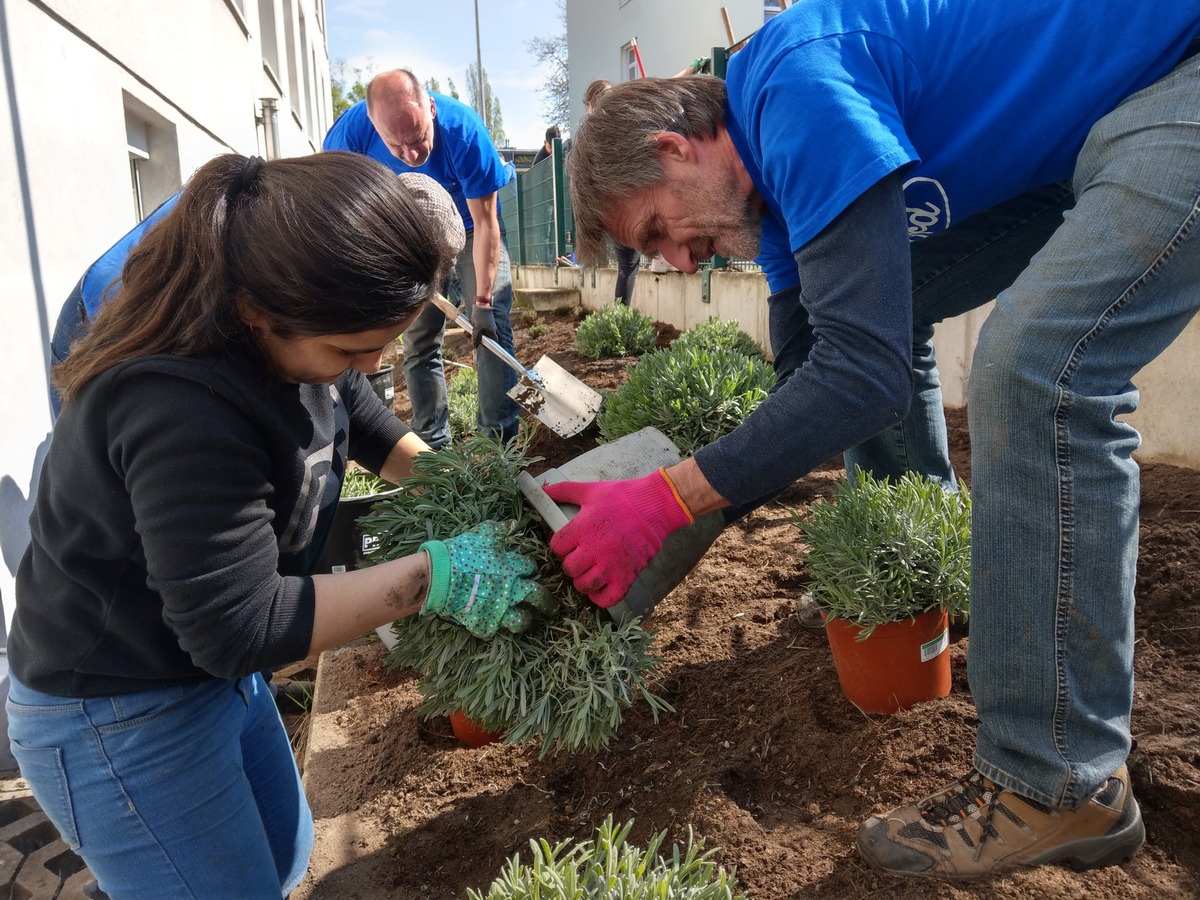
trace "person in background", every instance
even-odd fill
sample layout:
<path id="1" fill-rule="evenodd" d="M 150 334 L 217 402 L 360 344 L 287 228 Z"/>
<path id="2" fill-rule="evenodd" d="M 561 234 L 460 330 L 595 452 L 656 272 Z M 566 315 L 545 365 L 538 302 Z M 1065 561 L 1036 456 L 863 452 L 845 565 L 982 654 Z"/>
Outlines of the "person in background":
<path id="1" fill-rule="evenodd" d="M 535 155 L 533 162 L 534 165 L 551 156 L 553 151 L 553 141 L 561 138 L 559 126 L 555 125 L 551 125 L 545 130 L 544 142 L 542 146 Z"/>
<path id="2" fill-rule="evenodd" d="M 51 365 L 55 366 L 65 361 L 69 355 L 72 344 L 84 335 L 89 324 L 106 300 L 114 295 L 119 284 L 121 270 L 130 251 L 149 229 L 168 213 L 180 197 L 178 192 L 161 204 L 89 266 L 77 283 L 61 309 L 52 335 L 50 347 Z M 50 394 L 53 418 L 57 419 L 61 411 L 61 399 L 56 388 L 51 383 Z"/>
<path id="3" fill-rule="evenodd" d="M 11 749 L 42 810 L 112 898 L 286 897 L 304 875 L 313 840 L 312 820 L 287 734 L 259 672 L 321 652 L 407 615 L 440 615 L 484 637 L 526 627 L 545 597 L 530 580 L 533 562 L 505 549 L 507 526 L 489 521 L 451 540 L 427 542 L 418 553 L 352 572 L 311 576 L 349 459 L 392 481 L 404 476 L 425 444 L 385 408 L 364 377 L 442 283 L 464 239 L 460 219 L 445 191 L 420 175 L 401 176 L 358 154 L 325 153 L 271 162 L 229 154 L 198 169 L 175 204 L 130 252 L 120 287 L 53 375 L 64 403 L 42 471 L 30 523 L 31 541 L 17 570 L 15 611 L 8 646 L 11 686 L 7 708 Z"/>
<path id="4" fill-rule="evenodd" d="M 614 292 L 615 303 L 630 306 L 642 257 L 638 249 L 613 241 L 613 251 L 617 265 L 617 275 Z M 590 114 L 599 100 L 612 86 L 611 81 L 601 79 L 591 82 L 585 90 L 583 97 L 586 112 Z"/>
<path id="5" fill-rule="evenodd" d="M 858 852 L 874 868 L 899 875 L 965 881 L 1024 866 L 1066 862 L 1083 869 L 1120 863 L 1140 848 L 1146 834 L 1126 763 L 1133 698 L 1134 595 L 1138 534 L 1138 433 L 1124 418 L 1139 405 L 1133 378 L 1175 339 L 1200 308 L 1200 5 L 1172 0 L 1027 0 L 1018 4 L 945 3 L 938 0 L 804 0 L 768 21 L 729 62 L 726 81 L 709 76 L 631 81 L 612 87 L 578 128 L 568 160 L 579 255 L 587 262 L 603 253 L 608 235 L 693 273 L 712 253 L 759 260 L 769 284 L 770 336 L 778 378 L 775 389 L 741 426 L 678 464 L 637 481 L 548 484 L 547 494 L 582 509 L 551 541 L 577 587 L 603 606 L 617 601 L 671 532 L 713 509 L 739 516 L 839 452 L 848 466 L 891 478 L 915 470 L 955 490 L 932 338 L 935 323 L 996 299 L 974 351 L 969 388 L 973 509 L 969 679 L 979 721 L 972 769 L 941 790 L 869 819 L 858 834 Z"/>
<path id="6" fill-rule="evenodd" d="M 511 354 L 514 350 L 510 314 L 513 299 L 508 248 L 499 216 L 498 192 L 514 175 L 497 151 L 485 125 L 473 109 L 453 98 L 425 90 L 412 72 L 401 69 L 378 74 L 368 84 L 365 98 L 336 119 L 323 141 L 325 150 L 346 150 L 367 155 L 397 172 L 415 171 L 430 176 L 452 194 L 467 233 L 467 243 L 456 260 L 450 285 L 451 298 L 470 315 L 476 352 L 479 399 L 478 423 L 481 431 L 505 443 L 517 435 L 521 411 L 507 393 L 516 383 L 516 373 L 494 354 L 477 349 L 483 336 L 490 337 Z M 450 441 L 449 411 L 441 350 L 445 325 L 445 316 L 431 304 L 403 334 L 403 369 L 413 411 L 412 428 L 436 450 Z"/>

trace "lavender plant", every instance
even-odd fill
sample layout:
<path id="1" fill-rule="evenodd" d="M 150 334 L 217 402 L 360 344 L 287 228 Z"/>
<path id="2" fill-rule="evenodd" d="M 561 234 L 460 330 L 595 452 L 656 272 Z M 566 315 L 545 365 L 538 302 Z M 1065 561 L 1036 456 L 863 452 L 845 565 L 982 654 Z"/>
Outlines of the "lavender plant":
<path id="1" fill-rule="evenodd" d="M 704 840 L 696 838 L 690 826 L 684 847 L 673 844 L 667 852 L 661 852 L 666 838 L 666 830 L 654 835 L 643 850 L 626 841 L 634 822 L 615 827 L 611 813 L 597 830 L 597 839 L 573 844 L 567 839 L 552 845 L 545 840 L 531 840 L 532 858 L 528 866 L 520 863 L 519 856 L 513 856 L 485 894 L 468 889 L 469 900 L 527 900 L 538 897 L 583 900 L 594 898 L 620 898 L 624 900 L 746 900 L 745 895 L 736 891 L 736 868 L 727 872 L 711 860 L 716 850 L 704 851 Z"/>
<path id="2" fill-rule="evenodd" d="M 511 522 L 509 548 L 529 556 L 538 565 L 534 577 L 559 603 L 558 615 L 537 620 L 533 628 L 519 636 L 502 632 L 490 641 L 475 637 L 462 628 L 432 616 L 402 618 L 392 625 L 398 643 L 386 656 L 390 667 L 411 667 L 421 673 L 418 686 L 422 699 L 417 712 L 425 718 L 460 710 L 488 730 L 503 731 L 506 742 L 540 739 L 542 756 L 552 748 L 574 751 L 604 748 L 634 702 L 646 701 L 654 718 L 671 707 L 651 688 L 659 662 L 651 634 L 635 621 L 616 626 L 607 615 L 575 592 L 548 545 L 543 524 L 515 483 L 516 473 L 533 461 L 517 441 L 506 446 L 482 436 L 473 436 L 458 444 L 416 457 L 413 474 L 400 482 L 403 491 L 375 507 L 363 527 L 381 546 L 373 561 L 385 561 L 415 552 L 423 541 L 453 537 L 488 519 Z"/>
<path id="3" fill-rule="evenodd" d="M 908 472 L 897 480 L 877 479 L 861 469 L 837 484 L 831 501 L 816 501 L 808 516 L 792 510 L 791 517 L 808 549 L 804 561 L 814 601 L 831 617 L 841 618 L 863 629 L 858 639 L 866 639 L 877 625 L 912 617 L 928 610 L 943 608 L 959 619 L 968 617 L 970 602 L 970 498 L 964 484 L 952 492 L 933 479 Z"/>

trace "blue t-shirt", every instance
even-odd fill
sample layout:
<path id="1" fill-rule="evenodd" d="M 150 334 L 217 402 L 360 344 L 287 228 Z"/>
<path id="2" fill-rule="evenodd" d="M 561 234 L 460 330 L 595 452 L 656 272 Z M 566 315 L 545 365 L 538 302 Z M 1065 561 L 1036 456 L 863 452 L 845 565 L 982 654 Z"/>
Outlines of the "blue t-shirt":
<path id="1" fill-rule="evenodd" d="M 1200 5 L 1192 0 L 1011 0 L 1002 3 L 977 0 L 805 0 L 772 19 L 729 61 L 727 125 L 737 150 L 771 212 L 764 222 L 761 262 L 773 292 L 795 285 L 798 279 L 793 253 L 814 237 L 866 189 L 894 170 L 904 169 L 909 238 L 918 240 L 1025 191 L 1069 177 L 1090 127 L 1124 98 L 1168 73 L 1200 31 Z"/>
<path id="2" fill-rule="evenodd" d="M 81 293 L 89 321 L 94 319 L 101 306 L 116 293 L 122 269 L 132 249 L 152 226 L 162 219 L 178 201 L 181 192 L 177 192 L 162 204 L 110 248 L 88 268 L 81 281 Z"/>
<path id="3" fill-rule="evenodd" d="M 512 172 L 496 149 L 483 121 L 472 108 L 450 97 L 431 92 L 436 112 L 433 122 L 434 140 L 429 158 L 420 167 L 410 167 L 390 152 L 368 117 L 365 101 L 360 101 L 340 116 L 331 127 L 323 142 L 323 150 L 343 150 L 363 154 L 383 163 L 398 173 L 413 171 L 429 176 L 443 186 L 452 197 L 468 230 L 474 227 L 466 202 L 496 193 L 512 179 Z"/>

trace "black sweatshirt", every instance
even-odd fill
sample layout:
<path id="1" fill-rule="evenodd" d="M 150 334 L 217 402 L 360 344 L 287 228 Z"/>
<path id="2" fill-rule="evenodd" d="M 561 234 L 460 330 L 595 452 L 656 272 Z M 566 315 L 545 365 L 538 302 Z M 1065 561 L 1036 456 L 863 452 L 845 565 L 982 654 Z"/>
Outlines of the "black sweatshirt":
<path id="1" fill-rule="evenodd" d="M 8 649 L 13 674 L 25 685 L 48 694 L 79 697 L 121 693 L 211 677 L 238 677 L 306 657 L 312 640 L 315 594 L 310 572 L 323 546 L 349 457 L 375 473 L 408 428 L 383 406 L 363 374 L 349 370 L 333 385 L 290 385 L 266 378 L 248 351 L 225 357 L 154 356 L 121 364 L 90 381 L 66 407 L 55 428 L 30 520 L 32 540 L 17 570 L 15 609 Z"/>

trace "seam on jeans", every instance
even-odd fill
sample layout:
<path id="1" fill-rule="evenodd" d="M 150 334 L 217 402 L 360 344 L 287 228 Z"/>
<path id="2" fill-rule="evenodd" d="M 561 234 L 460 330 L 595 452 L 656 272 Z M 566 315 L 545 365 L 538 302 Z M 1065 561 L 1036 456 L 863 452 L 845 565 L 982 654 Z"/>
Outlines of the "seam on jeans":
<path id="1" fill-rule="evenodd" d="M 1059 562 L 1055 616 L 1056 709 L 1053 719 L 1053 730 L 1056 747 L 1067 764 L 1068 780 L 1063 792 L 1063 801 L 1069 797 L 1076 783 L 1076 775 L 1067 741 L 1064 710 L 1069 704 L 1065 674 L 1062 667 L 1059 649 L 1065 642 L 1069 616 L 1071 589 L 1069 574 L 1074 568 L 1074 513 L 1067 420 L 1072 404 L 1068 384 L 1080 366 L 1083 354 L 1096 337 L 1106 329 L 1113 319 L 1161 269 L 1196 228 L 1200 218 L 1200 196 L 1196 196 L 1190 211 L 1153 261 L 1104 311 L 1090 330 L 1081 337 L 1068 357 L 1055 384 L 1059 399 L 1054 412 L 1054 448 L 1059 494 Z"/>
<path id="2" fill-rule="evenodd" d="M 104 744 L 100 728 L 93 723 L 90 712 L 85 707 L 83 714 L 100 757 L 104 762 L 109 777 L 125 801 L 130 813 L 145 832 L 153 841 L 158 850 L 174 872 L 180 886 L 186 887 L 188 891 L 187 897 L 180 900 L 196 900 L 195 892 L 188 885 L 174 858 L 143 816 L 126 789 L 123 781 L 115 772 L 111 758 Z"/>

